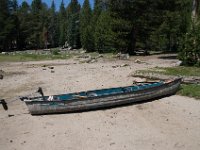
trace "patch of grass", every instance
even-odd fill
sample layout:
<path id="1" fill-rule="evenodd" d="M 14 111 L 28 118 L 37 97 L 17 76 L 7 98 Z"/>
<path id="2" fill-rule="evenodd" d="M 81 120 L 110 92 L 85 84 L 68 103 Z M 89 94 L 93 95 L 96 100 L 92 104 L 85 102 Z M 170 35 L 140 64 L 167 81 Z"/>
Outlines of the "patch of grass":
<path id="1" fill-rule="evenodd" d="M 110 53 L 107 53 L 103 54 L 105 58 L 109 59 L 113 59 L 115 55 L 116 54 Z"/>
<path id="2" fill-rule="evenodd" d="M 171 68 L 164 68 L 165 72 L 164 70 L 164 74 L 169 75 L 173 75 L 188 76 L 200 76 L 200 68 L 196 67 L 173 67 Z"/>
<path id="3" fill-rule="evenodd" d="M 163 68 L 158 67 L 154 68 L 150 70 L 141 70 L 136 72 L 143 73 L 155 73 L 167 75 L 182 76 L 200 76 L 200 68 L 198 67 L 175 67 Z"/>
<path id="4" fill-rule="evenodd" d="M 86 53 L 88 54 L 92 57 L 96 57 L 100 55 L 98 54 L 100 53 L 94 52 L 90 53 Z"/>
<path id="5" fill-rule="evenodd" d="M 197 99 L 200 99 L 200 85 L 196 85 L 192 84 L 193 85 L 181 85 L 181 91 L 180 89 L 179 94 L 184 96 L 193 97 Z"/>
<path id="6" fill-rule="evenodd" d="M 35 61 L 48 60 L 63 59 L 68 59 L 72 56 L 68 55 L 52 55 L 48 54 L 50 55 L 33 54 L 21 53 L 23 54 L 8 55 L 4 55 L 0 54 L 0 62 L 14 62 L 29 61 Z"/>

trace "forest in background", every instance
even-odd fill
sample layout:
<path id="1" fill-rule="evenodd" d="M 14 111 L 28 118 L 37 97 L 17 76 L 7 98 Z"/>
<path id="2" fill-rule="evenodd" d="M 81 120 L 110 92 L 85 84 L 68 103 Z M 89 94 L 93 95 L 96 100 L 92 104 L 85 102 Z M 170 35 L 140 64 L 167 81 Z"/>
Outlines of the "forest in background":
<path id="1" fill-rule="evenodd" d="M 53 0 L 50 8 L 41 0 L 33 0 L 31 5 L 24 1 L 21 5 L 18 5 L 17 0 L 0 0 L 0 51 L 35 49 L 44 49 L 48 48 L 68 46 L 74 49 L 82 48 L 89 52 L 97 52 L 101 53 L 114 52 L 119 52 L 133 54 L 139 49 L 172 52 L 180 52 L 180 57 L 186 65 L 200 65 L 200 29 L 198 21 L 198 12 L 199 0 L 166 0 L 168 1 L 160 0 L 94 0 L 94 7 L 91 7 L 89 0 L 85 0 L 82 6 L 78 3 L 78 0 L 71 0 L 68 6 L 65 8 L 63 0 L 57 12 L 54 1 Z M 195 9 L 195 13 L 191 12 Z M 192 18 L 192 13 L 194 18 Z"/>

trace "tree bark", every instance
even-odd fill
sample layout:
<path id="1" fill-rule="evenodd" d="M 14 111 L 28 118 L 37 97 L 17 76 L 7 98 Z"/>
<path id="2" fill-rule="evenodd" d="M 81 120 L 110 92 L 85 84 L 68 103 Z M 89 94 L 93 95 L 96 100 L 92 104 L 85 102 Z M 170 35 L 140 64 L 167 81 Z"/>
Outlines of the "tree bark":
<path id="1" fill-rule="evenodd" d="M 198 17 L 199 1 L 200 0 L 193 0 L 192 13 L 192 18 L 193 22 L 196 22 Z"/>

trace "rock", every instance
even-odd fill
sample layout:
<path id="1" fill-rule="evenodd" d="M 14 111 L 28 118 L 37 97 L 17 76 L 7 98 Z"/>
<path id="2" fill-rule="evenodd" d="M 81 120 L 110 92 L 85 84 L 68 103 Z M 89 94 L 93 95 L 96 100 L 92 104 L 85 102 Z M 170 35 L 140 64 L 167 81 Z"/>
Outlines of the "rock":
<path id="1" fill-rule="evenodd" d="M 105 57 L 102 55 L 98 55 L 96 58 L 97 59 Z"/>
<path id="2" fill-rule="evenodd" d="M 3 80 L 5 72 L 2 70 L 0 70 L 0 80 Z"/>
<path id="3" fill-rule="evenodd" d="M 16 115 L 10 115 L 9 113 L 8 117 L 14 117 Z"/>
<path id="4" fill-rule="evenodd" d="M 88 63 L 93 63 L 97 62 L 97 60 L 92 58 L 90 59 L 89 59 L 85 62 Z"/>
<path id="5" fill-rule="evenodd" d="M 182 63 L 182 61 L 177 61 L 179 62 L 176 62 L 175 66 L 180 66 Z"/>
<path id="6" fill-rule="evenodd" d="M 131 66 L 129 64 L 123 64 L 119 67 L 124 67 Z"/>
<path id="7" fill-rule="evenodd" d="M 47 67 L 52 70 L 53 69 L 55 68 L 53 67 Z"/>
<path id="8" fill-rule="evenodd" d="M 0 80 L 3 80 L 3 76 L 4 77 L 1 73 L 0 75 Z"/>
<path id="9" fill-rule="evenodd" d="M 138 59 L 136 59 L 135 62 L 136 63 L 140 64 L 141 62 L 142 64 L 142 61 Z"/>
<path id="10" fill-rule="evenodd" d="M 124 54 L 118 53 L 116 57 L 120 59 L 121 60 L 127 60 L 131 57 L 130 56 L 129 54 Z"/>
<path id="11" fill-rule="evenodd" d="M 89 55 L 80 55 L 82 56 L 78 56 L 78 58 L 87 59 L 91 59 L 91 56 Z"/>
<path id="12" fill-rule="evenodd" d="M 43 65 L 40 67 L 47 67 L 47 65 Z"/>
<path id="13" fill-rule="evenodd" d="M 96 59 L 92 59 L 90 62 L 90 63 L 94 63 L 98 61 Z"/>
<path id="14" fill-rule="evenodd" d="M 114 65 L 116 66 L 112 66 L 112 68 L 118 68 L 120 66 L 118 65 Z"/>
<path id="15" fill-rule="evenodd" d="M 113 68 L 124 67 L 131 66 L 128 64 L 121 64 L 123 65 L 117 65 L 111 67 Z"/>
<path id="16" fill-rule="evenodd" d="M 80 51 L 80 54 L 85 54 L 87 52 L 85 51 Z"/>
<path id="17" fill-rule="evenodd" d="M 1 54 L 6 55 L 10 54 L 7 52 L 2 52 Z"/>
<path id="18" fill-rule="evenodd" d="M 110 143 L 110 146 L 115 145 L 114 141 L 113 143 Z"/>

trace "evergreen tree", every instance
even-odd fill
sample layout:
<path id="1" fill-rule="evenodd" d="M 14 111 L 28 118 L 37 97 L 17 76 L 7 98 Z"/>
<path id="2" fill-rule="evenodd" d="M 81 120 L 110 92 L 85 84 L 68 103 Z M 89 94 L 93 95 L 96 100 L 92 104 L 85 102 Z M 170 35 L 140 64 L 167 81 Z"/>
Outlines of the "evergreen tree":
<path id="1" fill-rule="evenodd" d="M 62 1 L 60 6 L 59 17 L 59 45 L 62 46 L 65 44 L 66 38 L 67 34 L 66 36 L 67 29 L 66 22 L 67 22 L 66 18 L 67 20 L 66 16 L 66 12 L 63 0 Z"/>
<path id="2" fill-rule="evenodd" d="M 102 9 L 102 3 L 103 5 L 102 0 L 95 0 L 94 3 L 94 9 L 93 14 L 92 23 L 94 27 L 95 28 L 97 21 L 101 13 Z"/>
<path id="3" fill-rule="evenodd" d="M 2 50 L 6 50 L 7 48 L 7 35 L 9 32 L 6 27 L 7 19 L 9 17 L 9 13 L 8 2 L 7 0 L 0 0 L 0 5 L 1 3 L 0 8 L 0 47 L 1 45 L 0 49 Z"/>
<path id="4" fill-rule="evenodd" d="M 0 35 L 0 49 L 4 50 L 8 50 L 11 49 L 16 48 L 18 41 L 18 26 L 19 24 L 17 16 L 17 10 L 18 6 L 16 1 L 4 0 L 0 0 Z"/>
<path id="5" fill-rule="evenodd" d="M 111 21 L 112 23 L 112 18 L 110 16 L 109 12 L 105 11 L 102 11 L 102 12 L 98 19 L 95 32 L 95 46 L 96 50 L 100 53 L 111 52 L 113 49 L 112 30 Z"/>
<path id="6" fill-rule="evenodd" d="M 89 0 L 85 0 L 83 4 L 83 6 L 81 10 L 80 19 L 80 29 L 81 41 L 82 47 L 88 51 L 93 51 L 94 46 L 92 45 L 93 43 L 93 41 L 91 41 L 91 35 L 92 37 L 91 31 L 92 33 L 91 28 L 91 22 L 92 12 L 89 2 Z"/>
<path id="7" fill-rule="evenodd" d="M 198 17 L 200 12 L 199 11 L 199 1 L 195 0 L 193 0 L 193 2 L 192 9 L 189 10 L 192 10 L 191 22 L 188 28 L 186 29 L 188 29 L 183 38 L 180 45 L 179 49 L 180 51 L 179 56 L 182 61 L 183 65 L 196 66 L 200 66 L 200 30 L 200 26 L 199 21 L 200 21 Z M 191 14 L 191 12 L 190 12 L 186 14 Z"/>
<path id="8" fill-rule="evenodd" d="M 91 44 L 91 50 L 94 51 L 96 50 L 95 43 L 95 33 L 97 22 L 101 13 L 102 9 L 102 4 L 103 4 L 102 0 L 95 0 L 94 3 L 94 8 L 91 22 L 91 26 L 90 30 L 91 34 L 90 36 Z"/>
<path id="9" fill-rule="evenodd" d="M 58 46 L 59 39 L 58 34 L 58 22 L 57 15 L 56 13 L 54 0 L 53 0 L 51 6 L 49 16 L 48 31 L 48 40 L 50 43 L 51 47 L 55 47 Z"/>
<path id="10" fill-rule="evenodd" d="M 41 29 L 40 32 L 41 30 L 40 39 L 39 41 L 40 43 L 39 47 L 42 48 L 47 48 L 48 40 L 48 22 L 49 12 L 48 8 L 49 9 L 46 3 L 42 3 L 42 8 L 40 12 L 40 17 Z"/>
<path id="11" fill-rule="evenodd" d="M 80 5 L 77 0 L 71 0 L 70 4 L 69 5 L 69 23 L 67 31 L 67 40 L 69 44 L 72 48 L 79 48 L 81 47 L 80 38 L 80 28 L 79 30 L 80 24 L 79 16 L 80 10 Z"/>
<path id="12" fill-rule="evenodd" d="M 115 0 L 110 0 L 110 5 L 109 3 L 110 8 L 111 16 L 113 19 L 112 26 L 114 43 L 115 49 L 117 49 L 119 51 L 132 54 L 134 50 L 136 43 L 136 34 L 138 30 L 137 19 L 135 14 L 136 14 L 135 1 L 123 0 L 113 1 Z"/>
<path id="13" fill-rule="evenodd" d="M 182 61 L 183 61 L 183 65 L 191 66 L 195 66 L 194 65 L 199 67 L 200 65 L 200 25 L 198 24 L 193 24 L 191 28 L 185 36 L 180 47 L 181 52 L 180 52 L 179 56 Z M 197 21 L 196 19 L 195 21 Z"/>
<path id="14" fill-rule="evenodd" d="M 41 0 L 33 0 L 31 6 L 31 21 L 30 19 L 31 23 L 30 22 L 31 26 L 31 29 L 30 34 L 32 35 L 29 35 L 28 40 L 30 44 L 31 47 L 34 48 L 39 48 L 41 45 L 41 39 L 43 27 L 42 28 L 41 16 L 42 4 Z"/>
<path id="15" fill-rule="evenodd" d="M 31 24 L 30 24 L 31 22 L 30 7 L 27 2 L 23 2 L 20 8 L 19 7 L 18 16 L 20 24 L 19 35 L 20 39 L 19 37 L 19 48 L 21 49 L 25 48 L 29 48 L 29 42 L 28 38 L 31 34 L 31 27 L 30 29 Z"/>

